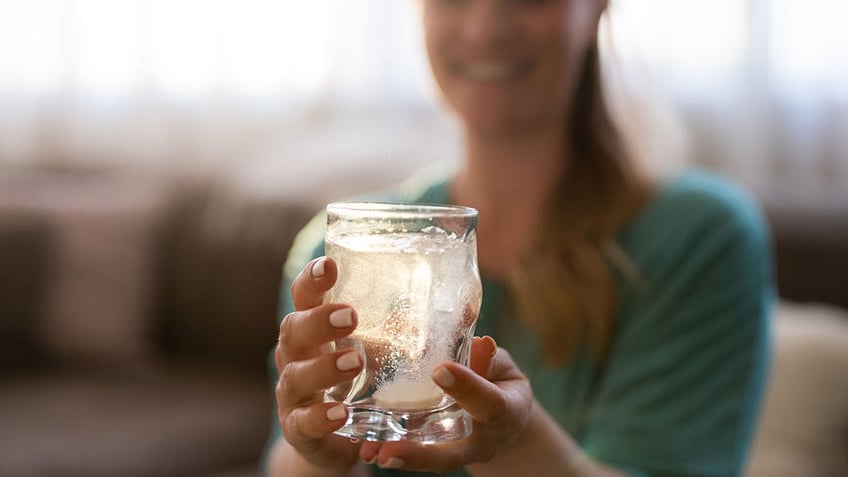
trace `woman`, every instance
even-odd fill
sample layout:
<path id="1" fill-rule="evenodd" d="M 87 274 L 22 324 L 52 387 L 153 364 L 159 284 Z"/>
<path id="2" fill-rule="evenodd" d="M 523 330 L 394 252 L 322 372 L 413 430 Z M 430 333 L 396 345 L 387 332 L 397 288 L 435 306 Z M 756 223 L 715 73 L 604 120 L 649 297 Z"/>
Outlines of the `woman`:
<path id="1" fill-rule="evenodd" d="M 266 461 L 270 476 L 402 475 L 405 471 L 454 471 L 478 476 L 651 475 L 674 476 L 737 475 L 742 471 L 761 395 L 767 359 L 767 316 L 772 298 L 767 236 L 757 211 L 739 191 L 707 173 L 689 173 L 655 186 L 640 176 L 604 105 L 597 46 L 599 20 L 607 6 L 603 0 L 422 0 L 426 46 L 433 74 L 445 98 L 463 122 L 467 156 L 455 176 L 430 187 L 411 201 L 459 203 L 479 209 L 479 263 L 484 282 L 484 301 L 477 332 L 497 338 L 474 339 L 470 369 L 448 362 L 436 369 L 432 379 L 472 414 L 475 429 L 469 439 L 443 444 L 353 442 L 332 434 L 347 418 L 343 406 L 322 402 L 321 390 L 354 378 L 363 362 L 354 351 L 320 355 L 320 345 L 348 334 L 356 327 L 356 312 L 344 304 L 322 304 L 322 296 L 334 283 L 337 271 L 333 260 L 293 251 L 289 264 L 304 268 L 292 280 L 275 356 L 279 424 Z M 321 256 L 323 244 L 304 231 L 297 245 Z"/>

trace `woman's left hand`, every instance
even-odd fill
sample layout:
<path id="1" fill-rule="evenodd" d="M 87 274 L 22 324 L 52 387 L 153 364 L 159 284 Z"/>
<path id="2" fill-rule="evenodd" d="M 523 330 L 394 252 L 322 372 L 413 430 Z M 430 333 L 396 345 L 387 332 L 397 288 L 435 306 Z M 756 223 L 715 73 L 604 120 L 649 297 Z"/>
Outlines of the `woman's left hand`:
<path id="1" fill-rule="evenodd" d="M 436 383 L 470 414 L 473 420 L 473 432 L 465 439 L 446 443 L 426 445 L 412 442 L 364 442 L 360 449 L 360 458 L 367 463 L 375 463 L 382 468 L 399 468 L 419 471 L 444 472 L 462 467 L 469 464 L 489 461 L 495 456 L 500 448 L 506 446 L 520 435 L 527 425 L 534 400 L 530 384 L 506 351 L 499 348 L 491 337 L 475 337 L 472 344 L 470 368 L 451 362 L 440 365 L 433 373 L 432 377 Z"/>

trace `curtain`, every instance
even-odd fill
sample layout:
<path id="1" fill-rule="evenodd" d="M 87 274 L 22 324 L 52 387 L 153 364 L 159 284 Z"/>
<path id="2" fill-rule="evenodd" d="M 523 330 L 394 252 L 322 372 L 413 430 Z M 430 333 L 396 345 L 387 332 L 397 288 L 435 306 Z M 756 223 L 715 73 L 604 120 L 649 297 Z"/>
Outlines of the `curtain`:
<path id="1" fill-rule="evenodd" d="M 789 194 L 813 190 L 842 196 L 848 189 L 848 57 L 841 51 L 841 45 L 848 44 L 848 32 L 839 19 L 848 15 L 848 3 L 841 0 L 715 0 L 708 2 L 692 0 L 612 0 L 610 28 L 614 52 L 633 69 L 646 70 L 651 82 L 674 107 L 686 126 L 696 161 L 729 173 L 759 188 Z"/>
<path id="2" fill-rule="evenodd" d="M 149 163 L 164 164 L 210 164 L 250 158 L 264 142 L 301 142 L 305 151 L 318 131 L 326 141 L 336 130 L 341 144 L 329 154 L 368 150 L 374 142 L 385 141 L 386 129 L 405 129 L 413 141 L 423 124 L 439 124 L 440 110 L 424 57 L 416 0 L 310 0 L 305 2 L 261 0 L 0 0 L 0 165 Z M 848 184 L 848 57 L 841 50 L 848 37 L 841 20 L 848 17 L 848 2 L 837 0 L 611 0 L 605 45 L 625 70 L 649 78 L 650 89 L 672 106 L 687 129 L 695 160 L 755 184 L 806 186 L 811 189 L 844 191 Z"/>
<path id="3" fill-rule="evenodd" d="M 435 108 L 426 67 L 420 52 L 420 33 L 412 2 L 377 0 L 310 0 L 306 2 L 267 0 L 0 0 L 0 164 L 100 165 L 114 163 L 224 162 L 251 155 L 253 145 L 272 139 L 304 137 L 304 130 L 319 129 L 329 119 L 367 114 L 383 116 L 404 111 L 432 113 Z"/>

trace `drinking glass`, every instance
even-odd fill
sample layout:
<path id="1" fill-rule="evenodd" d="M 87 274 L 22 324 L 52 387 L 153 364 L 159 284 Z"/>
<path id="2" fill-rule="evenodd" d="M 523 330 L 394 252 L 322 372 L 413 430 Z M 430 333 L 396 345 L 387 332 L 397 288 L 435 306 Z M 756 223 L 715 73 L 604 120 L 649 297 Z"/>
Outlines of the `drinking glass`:
<path id="1" fill-rule="evenodd" d="M 431 374 L 438 365 L 448 360 L 468 365 L 472 338 L 482 299 L 482 289 L 477 265 L 476 234 L 477 211 L 472 208 L 453 206 L 363 202 L 346 202 L 327 205 L 326 255 L 334 259 L 338 267 L 338 280 L 325 297 L 325 302 L 350 304 L 358 313 L 358 326 L 350 336 L 329 344 L 330 351 L 355 348 L 364 359 L 364 369 L 351 382 L 328 389 L 324 400 L 344 403 L 349 410 L 347 423 L 335 433 L 348 437 L 377 441 L 408 440 L 425 443 L 443 442 L 465 438 L 471 431 L 471 420 L 467 413 L 432 381 Z"/>

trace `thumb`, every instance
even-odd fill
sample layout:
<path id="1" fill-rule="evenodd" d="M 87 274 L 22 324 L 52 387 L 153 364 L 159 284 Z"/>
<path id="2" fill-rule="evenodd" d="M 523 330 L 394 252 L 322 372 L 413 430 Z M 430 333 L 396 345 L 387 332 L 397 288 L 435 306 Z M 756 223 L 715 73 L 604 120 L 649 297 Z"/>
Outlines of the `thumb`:
<path id="1" fill-rule="evenodd" d="M 493 338 L 488 335 L 483 337 L 474 337 L 472 341 L 470 367 L 474 372 L 484 378 L 488 379 L 491 373 L 492 363 L 494 357 L 498 349 L 497 344 Z"/>

